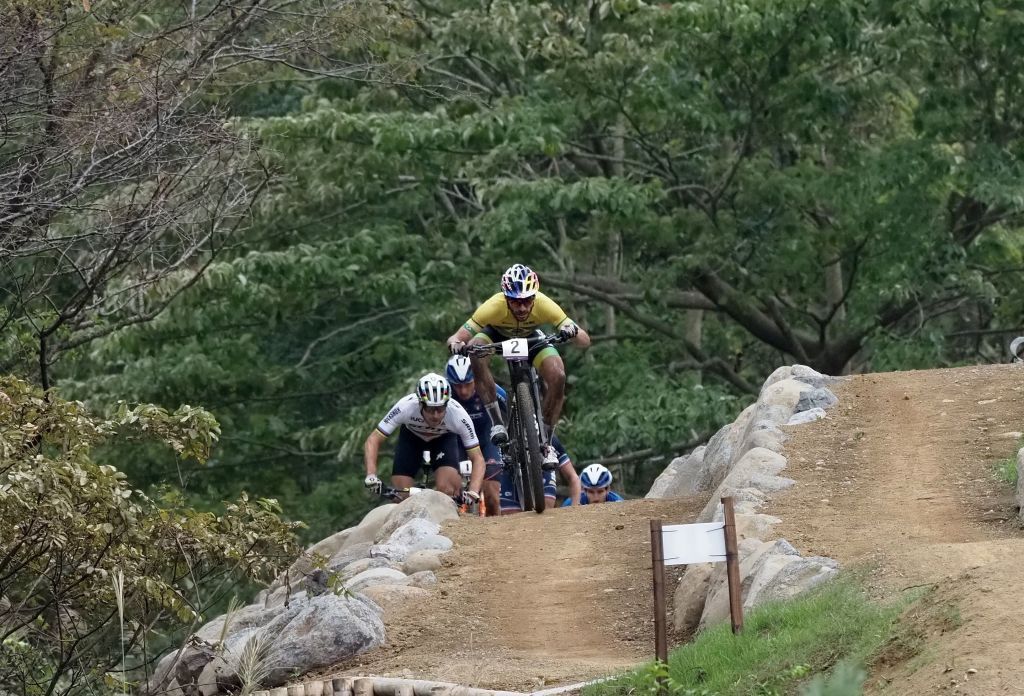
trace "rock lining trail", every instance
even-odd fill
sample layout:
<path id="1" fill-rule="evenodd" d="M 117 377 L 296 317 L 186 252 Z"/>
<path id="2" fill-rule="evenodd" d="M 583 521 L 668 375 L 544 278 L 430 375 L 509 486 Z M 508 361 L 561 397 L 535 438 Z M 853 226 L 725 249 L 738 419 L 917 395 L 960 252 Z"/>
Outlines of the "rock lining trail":
<path id="1" fill-rule="evenodd" d="M 869 682 L 875 694 L 1024 694 L 1024 646 L 1019 635 L 1024 611 L 1017 586 L 1024 574 L 1024 542 L 1009 486 L 994 478 L 994 463 L 1017 452 L 1015 432 L 1024 430 L 1024 367 L 989 366 L 856 376 L 832 386 L 840 401 L 823 421 L 785 428 L 790 437 L 784 448 L 790 463 L 782 474 L 797 481 L 792 489 L 774 494 L 761 511 L 782 518 L 769 538 L 787 538 L 801 553 L 828 556 L 848 567 L 864 568 L 871 588 L 880 597 L 891 597 L 913 587 L 935 587 L 925 604 L 949 615 L 946 622 L 923 621 L 918 628 L 928 643 L 919 655 L 882 660 Z M 673 523 L 693 521 L 708 496 L 670 500 L 646 500 L 492 519 L 464 518 L 448 523 L 443 530 L 456 544 L 446 557 L 431 598 L 422 604 L 391 609 L 385 618 L 390 644 L 323 673 L 388 675 L 456 682 L 471 686 L 524 690 L 602 676 L 650 659 L 653 653 L 648 518 L 659 517 Z"/>

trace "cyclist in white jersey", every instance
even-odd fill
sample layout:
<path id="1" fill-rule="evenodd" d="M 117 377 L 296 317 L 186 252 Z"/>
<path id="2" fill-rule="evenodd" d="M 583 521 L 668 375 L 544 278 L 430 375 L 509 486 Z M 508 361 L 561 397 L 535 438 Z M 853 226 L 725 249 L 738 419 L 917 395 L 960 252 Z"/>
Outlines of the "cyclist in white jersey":
<path id="1" fill-rule="evenodd" d="M 427 453 L 435 474 L 435 489 L 452 496 L 458 496 L 462 489 L 462 480 L 459 469 L 459 440 L 473 465 L 466 495 L 475 500 L 479 500 L 486 466 L 470 416 L 458 402 L 451 400 L 451 388 L 446 378 L 434 373 L 429 373 L 420 379 L 415 393 L 407 395 L 398 401 L 368 436 L 364 444 L 364 455 L 366 470 L 365 487 L 379 493 L 383 484 L 377 475 L 379 448 L 396 429 L 400 429 L 395 451 L 391 481 L 393 487 L 400 489 L 412 486 Z"/>

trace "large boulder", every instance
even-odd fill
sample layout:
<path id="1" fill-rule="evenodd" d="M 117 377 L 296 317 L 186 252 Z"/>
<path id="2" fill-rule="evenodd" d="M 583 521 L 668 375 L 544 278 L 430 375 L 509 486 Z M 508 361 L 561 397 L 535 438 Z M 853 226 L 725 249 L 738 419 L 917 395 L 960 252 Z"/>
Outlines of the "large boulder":
<path id="1" fill-rule="evenodd" d="M 432 521 L 440 527 L 446 521 L 458 518 L 458 509 L 451 497 L 443 493 L 432 490 L 426 490 L 411 496 L 402 502 L 379 528 L 374 538 L 375 542 L 379 543 L 385 541 L 400 528 L 412 520 L 420 518 Z"/>
<path id="2" fill-rule="evenodd" d="M 380 567 L 368 569 L 359 573 L 344 583 L 345 590 L 349 592 L 356 592 L 361 591 L 365 588 L 373 585 L 390 584 L 408 584 L 408 577 L 404 573 L 389 567 Z"/>
<path id="3" fill-rule="evenodd" d="M 797 364 L 792 366 L 790 375 L 792 378 L 805 383 L 813 387 L 818 388 L 823 387 L 840 382 L 842 378 L 834 376 L 825 375 L 805 365 Z"/>
<path id="4" fill-rule="evenodd" d="M 688 564 L 673 595 L 673 621 L 676 632 L 681 633 L 688 633 L 698 628 L 710 586 L 710 582 L 714 569 L 714 564 L 710 563 Z"/>
<path id="5" fill-rule="evenodd" d="M 440 568 L 442 564 L 441 556 L 444 551 L 436 550 L 424 550 L 411 553 L 406 559 L 401 570 L 408 575 L 412 575 L 418 572 L 425 571 L 434 571 Z"/>
<path id="6" fill-rule="evenodd" d="M 784 539 L 764 543 L 757 539 L 748 539 L 740 542 L 740 578 L 742 602 L 745 611 L 764 602 L 788 599 L 815 587 L 838 574 L 838 563 L 831 559 L 820 557 L 801 557 L 796 549 Z M 702 627 L 727 619 L 729 615 L 728 587 L 725 564 L 718 564 L 710 580 L 710 591 L 707 597 L 700 623 Z"/>
<path id="7" fill-rule="evenodd" d="M 754 506 L 746 506 L 740 511 L 747 513 L 760 507 L 766 493 L 782 490 L 793 485 L 795 481 L 777 475 L 787 464 L 785 457 L 769 449 L 757 447 L 748 451 L 737 461 L 698 517 L 698 521 L 710 521 L 714 519 L 720 506 L 720 498 L 732 495 L 739 502 L 753 502 Z"/>
<path id="8" fill-rule="evenodd" d="M 814 409 L 819 409 L 826 410 L 838 402 L 837 397 L 827 388 L 823 387 L 819 387 L 802 392 L 797 403 L 795 411 L 798 413 Z"/>
<path id="9" fill-rule="evenodd" d="M 382 528 L 396 512 L 400 506 L 399 504 L 389 503 L 377 507 L 366 514 L 360 524 L 350 530 L 348 537 L 335 556 L 355 545 L 367 543 L 371 545 L 376 542 Z"/>
<path id="10" fill-rule="evenodd" d="M 375 568 L 389 568 L 401 571 L 404 569 L 398 564 L 385 558 L 375 557 L 359 559 L 343 567 L 339 572 L 340 579 L 344 582 L 354 577 L 363 571 Z"/>
<path id="11" fill-rule="evenodd" d="M 428 590 L 408 585 L 378 585 L 365 588 L 362 593 L 378 605 L 386 612 L 390 611 L 396 607 L 411 601 L 421 602 L 429 599 L 431 594 Z"/>
<path id="12" fill-rule="evenodd" d="M 273 638 L 267 663 L 271 672 L 262 685 L 266 688 L 281 685 L 295 674 L 302 674 L 329 666 L 383 644 L 385 639 L 384 626 L 378 611 L 369 603 L 357 598 L 351 598 L 330 594 L 325 594 L 291 606 L 262 629 L 264 635 Z"/>
<path id="13" fill-rule="evenodd" d="M 330 557 L 327 564 L 329 569 L 336 571 L 346 567 L 350 564 L 361 559 L 370 557 L 370 552 L 373 545 L 372 541 L 361 541 L 356 543 L 346 546 Z"/>
<path id="14" fill-rule="evenodd" d="M 702 470 L 703 458 L 706 447 L 700 446 L 687 455 L 673 459 L 668 466 L 658 477 L 645 497 L 662 499 L 688 496 L 703 492 L 700 487 L 702 483 Z"/>
<path id="15" fill-rule="evenodd" d="M 279 607 L 269 608 L 260 603 L 242 607 L 229 614 L 222 615 L 207 623 L 194 634 L 200 639 L 209 643 L 214 644 L 222 641 L 228 636 L 243 630 L 263 626 L 275 617 L 283 610 Z M 225 620 L 228 624 L 225 630 Z M 283 605 L 283 600 L 279 603 Z"/>
<path id="16" fill-rule="evenodd" d="M 411 553 L 412 549 L 431 537 L 438 536 L 440 525 L 429 518 L 417 517 L 410 520 L 395 530 L 384 543 L 378 544 L 370 548 L 370 557 L 383 557 L 400 564 Z"/>

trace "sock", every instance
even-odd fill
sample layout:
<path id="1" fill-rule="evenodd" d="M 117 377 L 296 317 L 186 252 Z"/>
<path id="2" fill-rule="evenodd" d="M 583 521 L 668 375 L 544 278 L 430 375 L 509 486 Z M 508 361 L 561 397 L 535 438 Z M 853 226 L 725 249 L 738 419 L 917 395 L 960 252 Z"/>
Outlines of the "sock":
<path id="1" fill-rule="evenodd" d="M 504 425 L 503 420 L 498 402 L 494 400 L 494 402 L 484 404 L 486 412 L 490 417 L 493 424 L 497 424 Z"/>

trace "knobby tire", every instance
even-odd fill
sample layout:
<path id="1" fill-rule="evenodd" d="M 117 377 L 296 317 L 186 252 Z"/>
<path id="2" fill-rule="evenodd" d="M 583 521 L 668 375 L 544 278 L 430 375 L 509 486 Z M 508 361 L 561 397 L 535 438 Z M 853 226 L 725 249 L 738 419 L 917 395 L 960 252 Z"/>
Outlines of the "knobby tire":
<path id="1" fill-rule="evenodd" d="M 519 416 L 520 426 L 525 435 L 526 455 L 519 459 L 522 471 L 524 494 L 527 488 L 531 490 L 532 495 L 526 494 L 531 497 L 532 508 L 538 513 L 542 513 L 545 509 L 543 470 L 543 463 L 536 410 L 533 401 L 529 382 L 520 382 L 516 387 L 516 399 Z M 526 501 L 524 501 L 524 510 L 527 510 Z"/>

